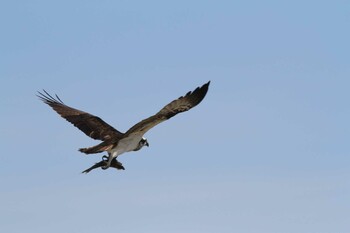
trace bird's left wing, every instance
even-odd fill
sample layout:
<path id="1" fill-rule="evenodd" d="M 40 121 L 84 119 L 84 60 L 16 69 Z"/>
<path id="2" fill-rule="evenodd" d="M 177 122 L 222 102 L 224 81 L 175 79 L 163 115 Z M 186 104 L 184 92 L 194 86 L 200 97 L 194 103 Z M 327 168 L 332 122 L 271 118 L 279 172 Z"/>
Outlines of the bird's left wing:
<path id="1" fill-rule="evenodd" d="M 142 136 L 150 129 L 160 123 L 174 116 L 179 113 L 187 111 L 199 104 L 203 100 L 207 93 L 210 82 L 209 82 L 200 87 L 197 88 L 193 91 L 188 92 L 186 95 L 182 96 L 163 107 L 159 112 L 152 116 L 143 120 L 132 127 L 125 133 L 125 137 L 133 135 L 136 136 Z"/>
<path id="2" fill-rule="evenodd" d="M 122 138 L 123 134 L 108 124 L 98 117 L 88 113 L 68 106 L 63 103 L 56 94 L 56 98 L 53 97 L 44 90 L 43 90 L 45 94 L 38 92 L 38 96 L 43 102 L 47 104 L 55 110 L 60 116 L 64 118 L 82 131 L 88 136 L 94 139 L 98 139 L 103 141 L 107 140 L 111 138 Z"/>

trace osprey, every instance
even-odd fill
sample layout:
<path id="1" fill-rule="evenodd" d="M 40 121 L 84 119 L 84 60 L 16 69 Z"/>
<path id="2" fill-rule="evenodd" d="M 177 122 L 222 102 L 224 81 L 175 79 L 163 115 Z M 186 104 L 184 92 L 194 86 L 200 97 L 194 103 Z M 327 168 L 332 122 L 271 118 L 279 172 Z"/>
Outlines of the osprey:
<path id="1" fill-rule="evenodd" d="M 127 132 L 123 133 L 117 130 L 98 117 L 83 111 L 65 105 L 61 99 L 55 94 L 56 98 L 52 97 L 49 93 L 43 90 L 44 93 L 38 92 L 38 97 L 45 103 L 51 107 L 62 117 L 78 128 L 88 136 L 94 139 L 101 140 L 103 143 L 91 147 L 78 149 L 79 151 L 88 154 L 107 152 L 109 157 L 103 156 L 101 162 L 98 163 L 82 172 L 87 173 L 96 168 L 100 167 L 104 169 L 111 167 L 124 170 L 124 168 L 120 162 L 116 158 L 123 153 L 133 151 L 137 151 L 145 146 L 149 146 L 147 139 L 143 137 L 146 132 L 163 121 L 167 120 L 179 113 L 187 111 L 200 103 L 204 98 L 208 90 L 210 82 L 209 82 L 191 92 L 191 91 L 166 105 L 158 112 L 154 115 L 143 120 L 131 127 Z"/>

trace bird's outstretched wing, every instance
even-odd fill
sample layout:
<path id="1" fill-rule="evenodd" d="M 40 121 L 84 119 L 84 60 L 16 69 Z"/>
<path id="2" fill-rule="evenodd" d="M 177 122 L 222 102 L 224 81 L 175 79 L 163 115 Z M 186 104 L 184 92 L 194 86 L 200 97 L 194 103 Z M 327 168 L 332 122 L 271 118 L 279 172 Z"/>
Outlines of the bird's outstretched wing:
<path id="1" fill-rule="evenodd" d="M 187 111 L 199 104 L 203 100 L 207 93 L 210 82 L 209 82 L 200 87 L 197 88 L 193 91 L 188 92 L 186 95 L 182 96 L 163 107 L 159 112 L 152 116 L 143 120 L 132 127 L 126 132 L 124 137 L 132 136 L 141 136 L 145 134 L 148 130 L 160 123 L 174 116 L 179 113 Z"/>
<path id="2" fill-rule="evenodd" d="M 82 131 L 88 136 L 94 139 L 98 139 L 104 141 L 113 138 L 122 138 L 123 134 L 108 124 L 98 117 L 88 113 L 70 107 L 64 104 L 56 94 L 56 98 L 53 97 L 44 90 L 42 91 L 45 93 L 38 92 L 38 96 L 43 102 L 47 104 L 51 107 L 62 117 L 71 123 Z"/>

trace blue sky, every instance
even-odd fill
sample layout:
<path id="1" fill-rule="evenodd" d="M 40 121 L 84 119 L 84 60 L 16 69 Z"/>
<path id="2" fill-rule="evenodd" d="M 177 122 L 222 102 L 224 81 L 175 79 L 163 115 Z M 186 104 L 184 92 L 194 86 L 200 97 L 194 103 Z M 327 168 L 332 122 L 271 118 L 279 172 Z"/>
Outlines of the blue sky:
<path id="1" fill-rule="evenodd" d="M 1 1 L 0 6 L 0 76 L 1 130 L 0 197 L 0 232 L 28 232 L 153 232 L 292 233 L 349 233 L 350 186 L 349 125 L 350 48 L 349 43 L 350 3 L 346 1 L 90 1 L 39 1 Z M 136 153 L 124 154 L 119 158 L 127 170 L 96 170 L 86 176 L 79 173 L 100 159 L 101 155 L 85 156 L 76 150 L 81 147 L 90 146 L 97 143 L 63 120 L 53 111 L 39 101 L 35 94 L 43 88 L 52 93 L 57 93 L 66 104 L 99 116 L 121 131 L 125 131 L 135 123 L 153 114 L 170 101 L 203 84 L 209 80 L 211 84 L 207 97 L 199 106 L 160 125 L 146 134 L 151 146 Z"/>

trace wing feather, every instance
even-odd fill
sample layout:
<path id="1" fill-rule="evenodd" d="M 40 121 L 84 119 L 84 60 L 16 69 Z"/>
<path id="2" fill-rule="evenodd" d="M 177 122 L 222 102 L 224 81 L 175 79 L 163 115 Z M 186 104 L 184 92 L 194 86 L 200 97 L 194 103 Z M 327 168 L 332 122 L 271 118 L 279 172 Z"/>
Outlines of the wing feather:
<path id="1" fill-rule="evenodd" d="M 45 93 L 38 92 L 38 96 L 43 102 L 47 104 L 51 107 L 62 117 L 71 123 L 78 128 L 88 136 L 92 138 L 104 141 L 113 138 L 122 138 L 124 134 L 120 132 L 108 124 L 98 117 L 88 113 L 68 106 L 64 104 L 62 100 L 56 95 L 56 99 L 44 90 L 42 91 Z"/>
<path id="2" fill-rule="evenodd" d="M 207 93 L 210 82 L 209 82 L 200 87 L 197 88 L 193 91 L 188 92 L 186 95 L 182 96 L 163 107 L 159 112 L 152 116 L 143 120 L 132 127 L 125 133 L 125 137 L 132 135 L 137 135 L 142 136 L 150 129 L 162 122 L 169 119 L 179 113 L 187 111 L 199 104 L 203 100 Z"/>

